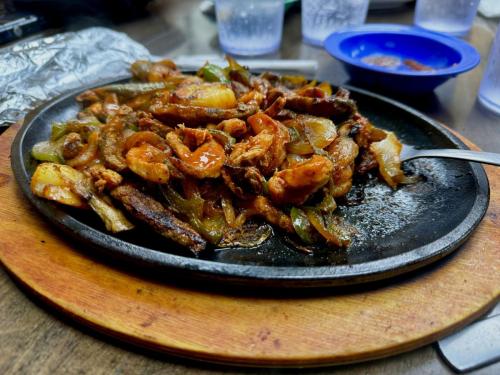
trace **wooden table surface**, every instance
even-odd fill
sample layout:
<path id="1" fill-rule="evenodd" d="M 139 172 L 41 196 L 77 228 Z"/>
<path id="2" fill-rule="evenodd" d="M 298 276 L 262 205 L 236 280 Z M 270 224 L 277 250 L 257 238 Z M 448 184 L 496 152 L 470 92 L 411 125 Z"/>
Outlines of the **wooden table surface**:
<path id="1" fill-rule="evenodd" d="M 385 359 L 353 365 L 313 370 L 262 370 L 230 368 L 188 361 L 140 350 L 95 333 L 58 314 L 26 293 L 0 267 L 0 374 L 164 374 L 271 373 L 343 374 L 452 374 L 440 359 L 433 347 L 429 346 L 404 354 Z M 489 48 L 498 20 L 488 20 L 477 17 L 468 39 L 479 51 L 483 60 L 479 67 L 448 82 L 439 88 L 434 93 L 422 98 L 397 98 L 455 129 L 470 139 L 485 150 L 498 152 L 500 148 L 500 119 L 483 109 L 476 100 L 479 85 Z M 197 0 L 158 1 L 149 18 L 121 25 L 116 27 L 147 46 L 153 54 L 167 56 L 220 53 L 214 21 L 199 12 Z M 319 62 L 318 78 L 339 84 L 347 82 L 348 78 L 339 63 L 330 58 L 323 50 L 305 45 L 301 42 L 300 27 L 300 13 L 293 9 L 286 17 L 282 48 L 272 58 L 303 58 L 314 59 Z M 371 13 L 367 22 L 399 23 L 412 24 L 413 12 L 410 7 L 388 13 Z M 471 374 L 500 374 L 500 363 L 475 371 Z"/>

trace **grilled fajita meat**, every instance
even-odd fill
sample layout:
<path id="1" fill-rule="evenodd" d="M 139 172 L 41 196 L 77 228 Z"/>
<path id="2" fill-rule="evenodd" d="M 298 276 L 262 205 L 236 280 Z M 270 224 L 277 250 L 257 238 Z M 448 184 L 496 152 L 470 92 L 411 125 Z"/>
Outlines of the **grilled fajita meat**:
<path id="1" fill-rule="evenodd" d="M 307 113 L 316 116 L 331 118 L 337 118 L 348 117 L 356 112 L 356 106 L 354 100 L 333 96 L 322 98 L 315 98 L 297 95 L 293 95 L 287 98 L 285 107 L 294 111 L 302 113 Z"/>
<path id="2" fill-rule="evenodd" d="M 172 104 L 155 104 L 150 107 L 150 110 L 153 116 L 168 123 L 183 123 L 188 126 L 202 125 L 208 123 L 217 123 L 221 121 L 236 118 L 245 118 L 255 113 L 259 110 L 259 106 L 253 105 L 240 104 L 235 108 L 225 109 L 193 106 L 178 104 Z"/>
<path id="3" fill-rule="evenodd" d="M 321 97 L 313 96 L 305 96 L 313 93 L 308 93 L 304 91 L 301 93 L 294 92 L 283 87 L 278 87 L 270 90 L 267 97 L 268 102 L 278 105 L 278 99 L 283 96 L 286 100 L 283 106 L 287 109 L 300 113 L 305 113 L 316 116 L 330 118 L 347 118 L 353 115 L 357 110 L 356 103 L 348 97 L 346 89 L 341 89 L 334 95 Z M 325 93 L 319 90 L 323 96 Z"/>
<path id="4" fill-rule="evenodd" d="M 228 242 L 227 234 L 232 231 L 242 232 L 262 220 L 310 245 L 321 242 L 338 247 L 347 247 L 352 233 L 345 229 L 335 200 L 346 201 L 355 178 L 363 174 L 370 179 L 377 173 L 392 188 L 415 181 L 415 177 L 404 175 L 400 160 L 402 145 L 394 133 L 378 128 L 359 112 L 347 89 L 333 87 L 327 82 L 310 81 L 303 76 L 264 73 L 257 77 L 228 56 L 228 66 L 223 68 L 208 62 L 194 75 L 182 73 L 172 61 L 137 61 L 131 66 L 134 82 L 108 85 L 78 95 L 83 107 L 75 119 L 53 124 L 50 138 L 34 145 L 31 156 L 41 162 L 32 178 L 32 193 L 40 197 L 81 209 L 93 209 L 105 223 L 107 229 L 115 233 L 133 228 L 120 211 L 111 206 L 111 194 L 130 214 L 153 230 L 198 254 L 208 246 L 239 246 L 238 241 Z"/>
<path id="5" fill-rule="evenodd" d="M 188 224 L 175 217 L 173 213 L 156 200 L 140 191 L 131 185 L 121 185 L 111 192 L 112 197 L 120 201 L 128 212 L 137 219 L 141 220 L 161 235 L 189 248 L 196 255 L 206 248 L 206 241 Z"/>
<path id="6" fill-rule="evenodd" d="M 126 162 L 122 154 L 124 141 L 122 134 L 126 124 L 127 118 L 131 113 L 132 110 L 128 107 L 124 106 L 118 111 L 118 113 L 109 117 L 106 124 L 102 127 L 99 139 L 99 148 L 102 155 L 105 166 L 110 169 L 120 172 L 127 168 Z"/>

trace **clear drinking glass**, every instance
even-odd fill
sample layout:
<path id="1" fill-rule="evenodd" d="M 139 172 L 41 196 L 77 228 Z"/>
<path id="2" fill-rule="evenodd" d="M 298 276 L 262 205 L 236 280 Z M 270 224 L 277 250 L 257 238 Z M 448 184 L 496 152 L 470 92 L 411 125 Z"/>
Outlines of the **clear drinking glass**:
<path id="1" fill-rule="evenodd" d="M 416 26 L 433 31 L 439 32 L 455 36 L 464 36 L 470 29 L 477 11 L 478 5 L 480 0 L 417 0 L 414 22 Z"/>
<path id="2" fill-rule="evenodd" d="M 487 64 L 482 81 L 480 86 L 478 98 L 481 104 L 482 104 L 487 108 L 499 114 L 500 114 L 500 25 L 498 26 L 496 36 L 491 48 Z"/>
<path id="3" fill-rule="evenodd" d="M 369 0 L 302 0 L 302 32 L 303 40 L 307 43 L 315 45 L 322 46 L 324 41 L 330 34 L 339 29 L 346 26 L 355 26 L 362 25 L 365 21 L 368 9 Z"/>
<path id="4" fill-rule="evenodd" d="M 256 55 L 270 53 L 276 51 L 279 47 L 281 42 L 282 34 L 284 10 L 284 0 L 216 0 L 216 12 L 220 45 L 225 52 L 238 55 Z"/>

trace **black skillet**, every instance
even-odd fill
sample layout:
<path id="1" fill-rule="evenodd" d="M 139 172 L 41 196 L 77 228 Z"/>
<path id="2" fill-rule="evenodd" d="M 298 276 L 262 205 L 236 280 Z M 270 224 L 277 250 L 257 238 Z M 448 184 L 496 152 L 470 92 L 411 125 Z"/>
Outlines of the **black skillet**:
<path id="1" fill-rule="evenodd" d="M 97 216 L 91 213 L 73 210 L 33 196 L 28 185 L 37 163 L 29 156 L 33 144 L 48 139 L 52 122 L 72 119 L 80 108 L 75 99 L 78 93 L 91 87 L 84 87 L 79 90 L 56 98 L 29 114 L 12 145 L 11 164 L 18 183 L 26 197 L 44 217 L 71 236 L 110 258 L 128 262 L 141 269 L 152 269 L 181 277 L 255 286 L 290 287 L 313 287 L 354 284 L 383 279 L 411 271 L 440 259 L 458 248 L 470 235 L 480 222 L 486 211 L 489 200 L 489 184 L 482 165 L 455 160 L 421 159 L 410 162 L 405 167 L 407 172 L 421 176 L 419 182 L 392 190 L 375 178 L 358 183 L 353 192 L 364 193 L 363 203 L 353 206 L 342 206 L 340 210 L 345 219 L 359 230 L 347 250 L 322 248 L 310 255 L 297 250 L 291 242 L 278 233 L 274 233 L 269 240 L 254 248 L 211 249 L 197 259 L 178 246 L 144 228 L 120 235 L 108 234 Z M 357 88 L 349 88 L 361 112 L 379 127 L 395 132 L 404 143 L 424 148 L 467 148 L 462 142 L 441 125 L 422 114 L 400 103 Z"/>

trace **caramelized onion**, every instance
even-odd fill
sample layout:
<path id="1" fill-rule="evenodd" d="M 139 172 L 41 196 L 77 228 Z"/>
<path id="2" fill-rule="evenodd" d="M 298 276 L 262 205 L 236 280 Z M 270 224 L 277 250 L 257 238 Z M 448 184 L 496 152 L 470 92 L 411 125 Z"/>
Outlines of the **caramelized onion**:
<path id="1" fill-rule="evenodd" d="M 379 167 L 379 171 L 382 177 L 388 185 L 394 188 L 403 181 L 405 177 L 401 169 L 400 154 L 402 149 L 402 145 L 393 132 L 387 132 L 386 138 L 381 141 L 373 142 L 370 146 L 370 152 L 372 152 L 376 159 Z"/>
<path id="2" fill-rule="evenodd" d="M 322 149 L 326 147 L 336 139 L 337 133 L 335 125 L 332 121 L 326 118 L 307 115 L 298 115 L 295 119 L 285 121 L 284 124 L 293 129 L 298 133 L 298 139 L 295 140 L 287 145 L 287 152 L 300 155 L 305 155 L 314 153 L 316 149 Z"/>

